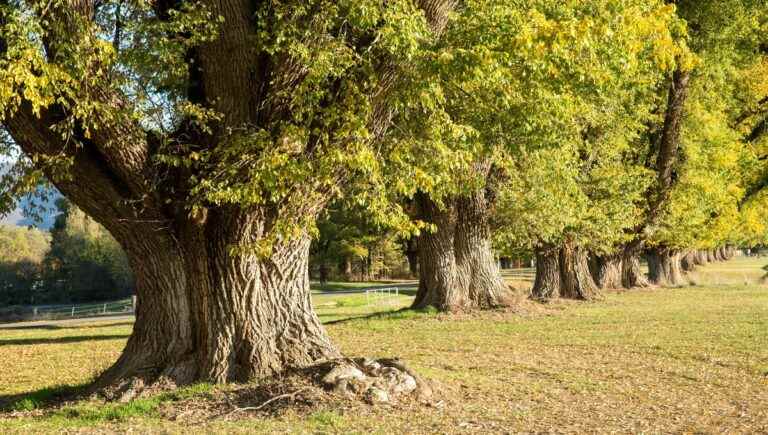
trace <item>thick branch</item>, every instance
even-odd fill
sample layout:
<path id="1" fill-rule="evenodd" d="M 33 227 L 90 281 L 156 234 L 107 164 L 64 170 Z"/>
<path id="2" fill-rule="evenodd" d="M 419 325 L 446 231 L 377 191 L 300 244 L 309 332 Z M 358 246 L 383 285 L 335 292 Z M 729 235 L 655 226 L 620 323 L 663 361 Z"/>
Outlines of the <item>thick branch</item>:
<path id="1" fill-rule="evenodd" d="M 148 150 L 148 135 L 131 116 L 130 104 L 125 96 L 117 89 L 112 88 L 108 79 L 99 84 L 88 82 L 87 94 L 74 99 L 84 98 L 110 110 L 108 114 L 97 111 L 89 115 L 87 119 L 75 119 L 66 140 L 51 132 L 57 124 L 67 123 L 69 108 L 77 105 L 79 101 L 70 101 L 48 107 L 40 117 L 34 116 L 29 102 L 23 101 L 16 113 L 7 114 L 6 124 L 12 137 L 29 155 L 65 156 L 73 159 L 71 183 L 75 183 L 84 190 L 92 189 L 95 181 L 84 176 L 89 170 L 81 166 L 89 164 L 100 169 L 101 176 L 98 182 L 110 188 L 120 196 L 123 202 L 144 202 L 138 208 L 147 208 L 154 190 L 151 185 L 152 181 Z M 75 38 L 84 38 L 86 34 L 96 31 L 92 22 L 94 9 L 93 2 L 86 0 L 71 0 L 68 5 L 40 10 L 42 23 L 51 23 L 45 34 L 44 41 L 50 64 L 61 64 L 65 69 L 73 56 L 63 48 L 80 42 Z M 99 76 L 100 64 L 97 60 L 88 64 L 95 78 Z M 84 131 L 90 126 L 91 135 L 87 138 Z M 121 213 L 119 218 L 128 219 L 129 215 Z M 5 50 L 0 50 L 0 56 L 5 55 Z"/>

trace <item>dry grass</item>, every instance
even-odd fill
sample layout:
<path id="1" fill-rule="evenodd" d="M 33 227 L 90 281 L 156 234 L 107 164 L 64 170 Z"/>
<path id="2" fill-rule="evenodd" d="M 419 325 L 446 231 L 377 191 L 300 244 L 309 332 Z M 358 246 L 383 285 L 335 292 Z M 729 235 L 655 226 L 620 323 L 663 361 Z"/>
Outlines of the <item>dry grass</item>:
<path id="1" fill-rule="evenodd" d="M 0 432 L 137 432 L 316 433 L 613 432 L 705 432 L 768 433 L 768 289 L 756 284 L 645 290 L 611 294 L 599 303 L 561 302 L 545 306 L 529 303 L 516 312 L 493 312 L 476 315 L 449 316 L 409 311 L 331 324 L 328 331 L 347 354 L 377 357 L 399 356 L 437 385 L 442 402 L 431 408 L 407 403 L 373 408 L 358 402 L 317 401 L 309 406 L 283 406 L 257 415 L 245 413 L 237 418 L 201 419 L 199 408 L 217 408 L 225 395 L 237 395 L 239 406 L 258 405 L 265 398 L 247 393 L 252 386 L 213 387 L 202 385 L 124 405 L 83 402 L 58 409 L 0 414 Z M 64 329 L 0 330 L 0 398 L 58 385 L 83 383 L 116 358 L 131 328 L 129 324 L 94 324 Z M 326 319 L 367 314 L 372 308 L 360 304 L 360 296 L 345 296 L 351 300 L 332 306 L 319 306 Z M 710 266 L 699 274 L 728 276 L 728 268 L 760 277 L 763 261 L 740 259 L 730 263 Z M 49 393 L 43 392 L 16 403 L 18 408 L 35 408 L 35 401 Z"/>

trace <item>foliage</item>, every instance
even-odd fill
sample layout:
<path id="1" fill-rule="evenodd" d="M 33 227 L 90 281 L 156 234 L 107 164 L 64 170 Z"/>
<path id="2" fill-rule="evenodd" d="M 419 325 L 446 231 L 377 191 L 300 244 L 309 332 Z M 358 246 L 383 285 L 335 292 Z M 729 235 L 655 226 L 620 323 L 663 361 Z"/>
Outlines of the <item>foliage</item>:
<path id="1" fill-rule="evenodd" d="M 63 301 L 87 301 L 113 299 L 130 294 L 133 289 L 133 276 L 125 254 L 115 240 L 106 230 L 80 210 L 62 198 L 57 205 L 61 211 L 51 232 L 52 237 L 50 249 L 45 258 L 46 275 L 44 281 L 51 299 Z"/>
<path id="2" fill-rule="evenodd" d="M 669 70 L 678 64 L 690 62 L 685 44 L 680 41 L 686 27 L 674 16 L 674 8 L 659 2 L 611 0 L 557 3 L 538 1 L 503 2 L 490 0 L 469 1 L 446 31 L 430 60 L 439 87 L 443 112 L 465 134 L 442 137 L 453 148 L 470 154 L 462 159 L 471 162 L 491 162 L 496 180 L 488 187 L 497 191 L 496 221 L 498 246 L 504 248 L 559 242 L 568 237 L 594 249 L 607 249 L 624 237 L 623 229 L 633 226 L 641 214 L 634 206 L 648 185 L 647 170 L 630 158 L 648 122 L 656 116 L 651 112 L 658 100 L 656 90 Z M 463 172 L 454 170 L 442 190 L 472 189 L 488 180 L 474 178 L 471 164 L 465 164 Z M 430 118 L 426 125 L 441 125 L 441 119 Z"/>
<path id="3" fill-rule="evenodd" d="M 37 294 L 40 290 L 40 283 L 43 273 L 43 260 L 49 247 L 50 237 L 47 233 L 36 229 L 5 226 L 0 226 L 0 305 L 7 305 L 34 302 Z"/>
<path id="4" fill-rule="evenodd" d="M 317 223 L 318 234 L 312 245 L 310 264 L 312 274 L 324 282 L 331 278 L 340 278 L 345 280 L 381 278 L 403 274 L 404 260 L 402 248 L 398 242 L 395 230 L 377 225 L 373 216 L 365 209 L 347 204 L 337 203 L 330 207 Z"/>
<path id="5" fill-rule="evenodd" d="M 730 243 L 755 243 L 761 239 L 753 231 L 758 231 L 751 214 L 755 209 L 752 205 L 746 210 L 739 210 L 745 194 L 754 183 L 755 169 L 760 166 L 756 152 L 761 143 L 751 143 L 746 138 L 760 116 L 757 102 L 768 95 L 762 68 L 766 60 L 765 54 L 760 54 L 761 28 L 768 16 L 765 2 L 745 0 L 730 0 L 726 2 L 707 1 L 683 2 L 678 6 L 678 14 L 685 19 L 691 29 L 689 42 L 699 59 L 693 71 L 692 81 L 682 133 L 682 158 L 676 169 L 677 181 L 658 227 L 651 229 L 650 243 L 683 248 L 711 248 Z"/>

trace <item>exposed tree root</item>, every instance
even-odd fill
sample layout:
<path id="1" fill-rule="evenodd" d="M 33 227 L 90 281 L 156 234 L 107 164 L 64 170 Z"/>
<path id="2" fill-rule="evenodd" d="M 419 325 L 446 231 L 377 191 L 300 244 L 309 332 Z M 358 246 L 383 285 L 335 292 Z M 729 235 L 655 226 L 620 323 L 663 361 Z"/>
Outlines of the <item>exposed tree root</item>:
<path id="1" fill-rule="evenodd" d="M 288 370 L 279 376 L 262 380 L 258 388 L 280 393 L 265 398 L 263 402 L 255 406 L 240 407 L 234 406 L 224 414 L 231 412 L 257 411 L 272 408 L 272 403 L 288 399 L 295 400 L 311 390 L 334 394 L 340 398 L 364 401 L 373 405 L 383 403 L 393 403 L 404 398 L 415 399 L 422 402 L 431 401 L 432 391 L 431 386 L 399 359 L 339 358 L 323 361 L 307 367 Z M 115 384 L 91 391 L 91 397 L 99 396 L 109 401 L 124 402 L 175 389 L 179 386 L 167 376 L 159 376 L 153 377 L 148 375 L 126 378 Z M 284 385 L 291 385 L 297 388 L 285 390 Z"/>

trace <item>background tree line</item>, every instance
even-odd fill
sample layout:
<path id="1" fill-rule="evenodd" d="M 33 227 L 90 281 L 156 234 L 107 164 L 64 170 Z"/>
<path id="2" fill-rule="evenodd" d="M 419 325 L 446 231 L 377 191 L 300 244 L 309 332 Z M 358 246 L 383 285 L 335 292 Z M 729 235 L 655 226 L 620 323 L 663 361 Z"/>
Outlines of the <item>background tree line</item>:
<path id="1" fill-rule="evenodd" d="M 62 197 L 56 203 L 59 213 L 50 232 L 29 227 L 0 226 L 0 298 L 0 305 L 47 304 L 109 300 L 129 296 L 133 291 L 133 276 L 124 252 L 111 235 L 100 225 Z"/>

